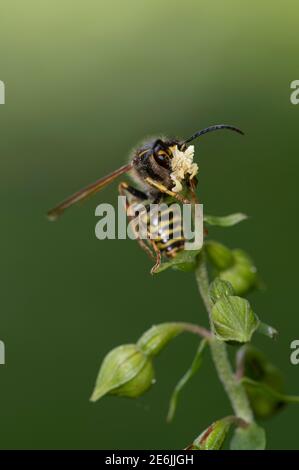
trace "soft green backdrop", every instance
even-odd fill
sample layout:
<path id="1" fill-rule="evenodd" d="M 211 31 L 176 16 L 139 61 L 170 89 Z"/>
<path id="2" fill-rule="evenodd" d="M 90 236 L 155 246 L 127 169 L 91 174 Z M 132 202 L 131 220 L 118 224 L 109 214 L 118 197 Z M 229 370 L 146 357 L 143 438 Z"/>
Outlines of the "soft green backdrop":
<path id="1" fill-rule="evenodd" d="M 48 208 L 70 193 L 124 163 L 131 148 L 145 136 L 157 133 L 185 136 L 207 125 L 224 122 L 237 125 L 246 131 L 245 138 L 226 132 L 206 135 L 197 146 L 197 160 L 201 166 L 199 193 L 207 211 L 218 215 L 244 210 L 252 219 L 232 229 L 211 230 L 211 234 L 232 246 L 245 247 L 254 257 L 269 291 L 253 295 L 252 302 L 257 313 L 280 330 L 280 338 L 275 344 L 266 338 L 254 339 L 284 371 L 289 393 L 299 393 L 299 368 L 289 364 L 290 342 L 299 337 L 298 286 L 298 136 L 299 108 L 290 104 L 290 81 L 299 79 L 297 2 L 289 0 L 274 2 L 228 0 L 224 1 L 118 0 L 1 0 L 0 35 L 0 79 L 6 83 L 6 105 L 0 106 L 1 224 L 1 294 L 0 337 L 6 344 L 7 364 L 0 367 L 0 448 L 183 448 L 213 420 L 231 412 L 207 353 L 204 367 L 186 390 L 173 425 L 165 424 L 168 399 L 172 388 L 191 360 L 198 341 L 189 335 L 176 339 L 157 361 L 157 385 L 141 399 L 133 401 L 108 397 L 93 405 L 88 400 L 101 359 L 115 345 L 133 341 L 153 323 L 169 320 L 183 320 L 207 324 L 192 274 L 167 272 L 153 279 L 149 274 L 150 262 L 133 241 L 97 241 L 94 234 L 94 209 L 99 202 L 116 202 L 116 183 L 80 208 L 72 210 L 56 224 L 49 223 L 44 215 Z M 298 432 L 299 406 L 287 409 L 266 425 L 269 448 L 299 448 Z"/>

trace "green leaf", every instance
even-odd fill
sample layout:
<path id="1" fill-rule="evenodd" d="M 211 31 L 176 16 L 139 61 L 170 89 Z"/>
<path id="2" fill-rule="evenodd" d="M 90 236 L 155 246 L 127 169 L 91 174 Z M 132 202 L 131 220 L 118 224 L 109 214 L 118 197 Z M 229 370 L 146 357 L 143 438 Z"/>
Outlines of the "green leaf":
<path id="1" fill-rule="evenodd" d="M 230 296 L 228 297 L 223 297 L 214 304 L 211 314 L 211 318 L 214 332 L 217 338 L 224 341 L 230 341 L 242 343 L 250 342 L 252 335 L 259 325 L 259 321 L 247 300 L 236 296 Z"/>
<path id="2" fill-rule="evenodd" d="M 196 354 L 190 367 L 177 384 L 174 390 L 170 399 L 169 410 L 168 409 L 167 421 L 170 422 L 174 417 L 178 403 L 179 398 L 180 394 L 183 389 L 193 376 L 194 376 L 201 366 L 202 362 L 203 352 L 207 343 L 207 339 L 203 339 L 199 345 Z"/>
<path id="3" fill-rule="evenodd" d="M 155 274 L 161 273 L 167 269 L 171 268 L 179 270 L 188 272 L 189 271 L 193 271 L 196 267 L 196 258 L 201 250 L 187 250 L 177 253 L 179 254 L 169 261 L 162 263 L 159 267 L 154 273 Z"/>
<path id="4" fill-rule="evenodd" d="M 225 216 L 220 216 L 204 215 L 204 222 L 205 222 L 210 225 L 222 227 L 228 227 L 233 226 L 248 218 L 247 214 L 241 213 L 236 213 Z"/>
<path id="5" fill-rule="evenodd" d="M 236 429 L 232 438 L 230 445 L 230 450 L 264 450 L 266 446 L 266 437 L 264 429 L 256 424 L 257 423 L 253 423 L 245 427 L 240 427 Z"/>
<path id="6" fill-rule="evenodd" d="M 185 330 L 184 323 L 172 322 L 167 323 L 163 323 L 156 325 L 154 325 L 141 336 L 137 343 L 137 345 L 141 351 L 150 356 L 156 355 L 174 338 L 179 334 Z"/>

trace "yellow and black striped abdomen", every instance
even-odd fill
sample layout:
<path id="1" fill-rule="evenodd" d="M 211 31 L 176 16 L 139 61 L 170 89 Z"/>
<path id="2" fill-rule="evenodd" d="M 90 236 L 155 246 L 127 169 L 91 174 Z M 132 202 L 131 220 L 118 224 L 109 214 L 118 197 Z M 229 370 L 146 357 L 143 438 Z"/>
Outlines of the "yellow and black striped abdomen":
<path id="1" fill-rule="evenodd" d="M 172 210 L 172 208 L 168 207 L 159 211 L 157 215 L 150 214 L 149 207 L 146 215 L 147 219 L 147 228 L 149 237 L 155 241 L 157 247 L 161 253 L 168 257 L 174 257 L 180 251 L 184 249 L 185 240 L 183 235 L 181 213 Z"/>

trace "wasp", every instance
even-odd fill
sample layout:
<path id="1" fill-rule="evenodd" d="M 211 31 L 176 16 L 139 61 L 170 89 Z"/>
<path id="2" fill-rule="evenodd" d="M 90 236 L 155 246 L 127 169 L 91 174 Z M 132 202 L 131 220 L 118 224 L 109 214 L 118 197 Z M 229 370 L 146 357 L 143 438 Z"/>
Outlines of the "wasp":
<path id="1" fill-rule="evenodd" d="M 191 137 L 184 139 L 154 138 L 145 142 L 133 151 L 128 164 L 123 166 L 104 177 L 87 186 L 70 196 L 48 212 L 49 220 L 55 220 L 67 209 L 77 203 L 83 201 L 99 191 L 123 174 L 130 173 L 137 186 L 122 182 L 118 186 L 119 195 L 126 197 L 126 208 L 128 217 L 132 218 L 132 208 L 134 204 L 142 203 L 147 209 L 152 204 L 160 204 L 164 202 L 169 205 L 169 200 L 192 204 L 197 201 L 195 192 L 197 184 L 198 165 L 193 162 L 194 146 L 188 144 L 204 134 L 217 130 L 226 129 L 242 134 L 242 130 L 230 125 L 220 124 L 207 127 L 194 133 Z M 173 236 L 174 219 L 170 217 L 168 226 L 160 227 L 154 240 L 151 236 L 145 240 L 137 237 L 137 241 L 141 247 L 150 257 L 155 259 L 155 264 L 150 272 L 154 273 L 161 264 L 162 257 L 173 258 L 184 249 L 184 236 L 177 237 Z"/>

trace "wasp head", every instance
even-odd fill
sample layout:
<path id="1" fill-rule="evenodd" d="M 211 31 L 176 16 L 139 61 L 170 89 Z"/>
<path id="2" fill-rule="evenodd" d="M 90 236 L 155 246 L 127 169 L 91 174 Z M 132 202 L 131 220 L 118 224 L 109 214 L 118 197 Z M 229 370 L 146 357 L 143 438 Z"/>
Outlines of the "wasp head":
<path id="1" fill-rule="evenodd" d="M 147 143 L 139 149 L 137 151 L 133 160 L 134 167 L 138 175 L 144 180 L 150 178 L 163 184 L 166 188 L 175 192 L 182 192 L 184 182 L 188 185 L 191 179 L 194 178 L 198 171 L 198 166 L 193 162 L 194 150 L 194 146 L 186 146 L 186 144 L 176 139 L 168 140 L 163 140 L 159 138 L 151 142 Z"/>

